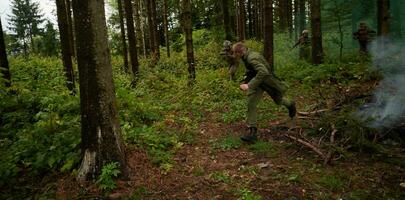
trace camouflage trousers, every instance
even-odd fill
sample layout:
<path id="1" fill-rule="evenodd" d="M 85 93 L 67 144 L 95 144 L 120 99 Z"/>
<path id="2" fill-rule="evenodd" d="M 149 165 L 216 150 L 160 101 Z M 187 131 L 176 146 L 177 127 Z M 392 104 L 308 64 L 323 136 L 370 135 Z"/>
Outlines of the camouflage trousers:
<path id="1" fill-rule="evenodd" d="M 260 101 L 262 98 L 264 92 L 271 96 L 271 97 L 277 105 L 283 105 L 287 107 L 291 106 L 291 101 L 290 101 L 283 97 L 284 95 L 285 90 L 280 90 L 276 88 L 270 87 L 262 84 L 261 86 L 255 89 L 249 89 L 247 95 L 247 118 L 246 122 L 249 127 L 257 127 L 257 106 Z"/>

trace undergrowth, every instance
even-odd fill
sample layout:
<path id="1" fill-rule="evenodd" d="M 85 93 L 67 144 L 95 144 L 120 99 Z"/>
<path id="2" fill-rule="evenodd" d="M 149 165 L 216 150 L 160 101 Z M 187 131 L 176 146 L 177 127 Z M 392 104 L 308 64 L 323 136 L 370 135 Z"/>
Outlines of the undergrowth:
<path id="1" fill-rule="evenodd" d="M 199 38 L 195 53 L 197 74 L 196 83 L 192 87 L 187 86 L 187 65 L 185 61 L 185 53 L 178 44 L 178 51 L 174 51 L 169 59 L 163 54 L 156 67 L 150 68 L 148 59 L 141 59 L 140 73 L 134 88 L 132 84 L 132 76 L 121 71 L 123 64 L 120 57 L 114 57 L 112 61 L 116 88 L 117 104 L 123 136 L 128 144 L 132 144 L 144 149 L 152 162 L 168 173 L 176 164 L 171 157 L 185 145 L 193 144 L 199 131 L 199 124 L 204 121 L 226 123 L 234 123 L 245 119 L 245 94 L 239 90 L 239 82 L 229 80 L 226 63 L 220 58 L 221 43 L 210 38 L 204 33 L 197 33 Z M 22 58 L 12 58 L 10 62 L 13 86 L 7 89 L 0 85 L 0 151 L 0 187 L 9 188 L 29 182 L 28 190 L 34 187 L 35 180 L 51 173 L 62 172 L 69 173 L 80 164 L 80 115 L 79 92 L 73 96 L 65 87 L 62 63 L 56 58 L 45 58 L 31 57 L 26 60 Z M 350 87 L 354 87 L 379 78 L 378 73 L 367 68 L 367 64 L 352 56 L 346 56 L 343 64 L 331 62 L 317 66 L 296 60 L 297 50 L 291 51 L 289 45 L 293 42 L 285 37 L 277 36 L 275 42 L 276 50 L 275 55 L 277 76 L 289 85 L 288 97 L 299 99 L 298 106 L 310 110 L 313 103 L 328 107 L 332 104 L 328 99 Z M 328 126 L 332 117 L 341 135 L 350 138 L 352 143 L 361 146 L 368 144 L 370 131 L 346 116 L 360 104 L 352 104 L 337 113 L 332 113 L 318 123 L 314 135 L 326 134 L 319 129 Z M 259 104 L 260 110 L 266 111 L 261 117 L 262 122 L 278 117 L 278 113 L 287 111 L 277 107 L 269 98 Z M 241 144 L 234 138 L 229 137 L 215 142 L 212 147 L 223 150 L 238 149 Z M 270 143 L 259 143 L 248 148 L 256 153 L 272 152 L 273 148 Z M 262 43 L 248 39 L 247 46 L 258 51 L 262 50 Z M 241 191 L 241 199 L 260 199 L 249 191 Z M 240 80 L 244 72 L 243 64 L 240 64 L 237 74 Z M 210 113 L 221 113 L 211 119 Z"/>

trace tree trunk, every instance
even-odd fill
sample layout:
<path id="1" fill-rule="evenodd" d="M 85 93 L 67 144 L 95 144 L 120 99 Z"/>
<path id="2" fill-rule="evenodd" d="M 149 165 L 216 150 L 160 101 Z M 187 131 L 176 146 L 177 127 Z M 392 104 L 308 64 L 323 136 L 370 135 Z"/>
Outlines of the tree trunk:
<path id="1" fill-rule="evenodd" d="M 293 11 L 294 15 L 293 13 L 294 17 L 294 37 L 295 39 L 299 37 L 299 24 L 298 13 L 299 15 L 298 8 L 298 1 L 300 0 L 294 0 L 294 13 Z"/>
<path id="2" fill-rule="evenodd" d="M 287 5 L 286 10 L 287 12 L 286 13 L 287 23 L 289 35 L 290 38 L 292 38 L 293 32 L 293 17 L 292 0 L 286 0 L 286 7 Z"/>
<path id="3" fill-rule="evenodd" d="M 67 12 L 67 17 L 69 25 L 70 48 L 71 48 L 72 56 L 73 57 L 75 58 L 76 56 L 76 50 L 74 42 L 75 41 L 74 36 L 74 30 L 72 16 L 73 18 L 71 7 L 71 0 L 66 0 Z"/>
<path id="4" fill-rule="evenodd" d="M 238 14 L 239 12 L 238 19 L 238 31 L 239 41 L 241 41 L 245 40 L 246 37 L 245 36 L 246 29 L 245 28 L 245 4 L 244 0 L 238 0 Z"/>
<path id="5" fill-rule="evenodd" d="M 66 85 L 69 90 L 73 92 L 74 92 L 75 86 L 74 75 L 72 61 L 71 43 L 69 31 L 68 15 L 67 8 L 67 2 L 64 0 L 56 0 L 57 14 L 58 24 L 60 35 L 61 49 L 62 57 L 64 68 L 66 79 Z"/>
<path id="6" fill-rule="evenodd" d="M 125 29 L 124 18 L 123 13 L 122 0 L 117 0 L 119 17 L 120 25 L 121 38 L 123 55 L 124 63 L 124 71 L 128 73 L 129 71 L 128 54 L 126 38 Z"/>
<path id="7" fill-rule="evenodd" d="M 194 54 L 193 47 L 192 32 L 191 7 L 190 0 L 182 0 L 183 12 L 183 20 L 185 37 L 186 41 L 187 57 L 188 66 L 189 78 L 189 85 L 193 84 L 195 80 L 196 76 L 195 68 L 194 64 Z"/>
<path id="8" fill-rule="evenodd" d="M 230 20 L 229 11 L 228 0 L 221 0 L 222 11 L 223 15 L 222 14 L 224 27 L 225 35 L 225 39 L 231 41 L 232 39 L 232 37 L 230 25 Z"/>
<path id="9" fill-rule="evenodd" d="M 134 14 L 136 27 L 136 31 L 138 39 L 139 42 L 136 44 L 140 44 L 141 46 L 140 48 L 142 51 L 143 56 L 146 57 L 146 44 L 144 28 L 145 26 L 144 24 L 142 15 L 144 6 L 143 5 L 143 1 L 141 0 L 134 0 Z"/>
<path id="10" fill-rule="evenodd" d="M 10 87 L 11 85 L 11 77 L 9 69 L 9 65 L 7 56 L 6 49 L 3 32 L 1 20 L 0 18 L 0 73 L 1 73 L 3 78 L 6 80 L 5 85 L 6 87 Z"/>
<path id="11" fill-rule="evenodd" d="M 126 177 L 129 172 L 126 162 L 125 155 L 125 151 L 121 136 L 121 132 L 116 105 L 115 91 L 112 73 L 111 59 L 108 44 L 106 23 L 105 18 L 104 1 L 100 0 L 73 0 L 77 54 L 80 82 L 81 118 L 81 143 L 83 158 L 78 174 L 78 179 L 82 181 L 91 179 L 95 180 L 100 173 L 103 166 L 112 162 L 118 162 L 123 176 Z"/>
<path id="12" fill-rule="evenodd" d="M 287 11 L 287 4 L 286 0 L 278 0 L 278 4 L 277 11 L 278 11 L 277 13 L 279 17 L 279 27 L 282 32 L 285 32 L 287 29 Z"/>
<path id="13" fill-rule="evenodd" d="M 274 73 L 274 61 L 273 42 L 273 0 L 268 0 L 268 1 L 264 6 L 264 56 L 270 65 L 271 67 L 272 73 Z"/>
<path id="14" fill-rule="evenodd" d="M 168 24 L 168 3 L 167 1 L 169 0 L 164 0 L 164 28 L 166 44 L 167 54 L 168 57 L 170 57 L 170 43 L 169 39 L 170 39 L 169 35 Z"/>
<path id="15" fill-rule="evenodd" d="M 299 0 L 299 15 L 298 13 L 299 17 L 298 16 L 299 20 L 299 23 L 300 33 L 302 33 L 302 31 L 306 29 L 306 13 L 305 0 Z"/>
<path id="16" fill-rule="evenodd" d="M 248 0 L 247 2 L 247 6 L 248 22 L 248 38 L 252 38 L 253 36 L 253 21 L 252 4 L 252 0 Z"/>
<path id="17" fill-rule="evenodd" d="M 130 60 L 132 72 L 135 78 L 136 78 L 139 71 L 139 66 L 137 54 L 136 36 L 135 33 L 134 24 L 132 8 L 132 4 L 131 0 L 124 0 L 124 4 L 127 28 L 128 42 L 129 52 L 130 56 Z"/>
<path id="18" fill-rule="evenodd" d="M 155 44 L 154 48 L 155 52 L 154 53 L 155 58 L 154 62 L 156 63 L 159 59 L 160 57 L 159 40 L 159 34 L 157 26 L 157 22 L 156 5 L 156 1 L 154 0 L 149 0 L 151 1 L 151 5 L 152 19 L 153 28 L 154 46 Z"/>
<path id="19" fill-rule="evenodd" d="M 321 7 L 320 0 L 312 0 L 311 5 L 311 18 L 312 38 L 312 60 L 313 64 L 317 65 L 322 63 L 323 61 L 323 48 L 322 41 L 321 20 Z"/>
<path id="20" fill-rule="evenodd" d="M 154 38 L 155 40 L 154 33 L 153 22 L 152 17 L 151 4 L 150 0 L 145 0 L 146 9 L 147 13 L 147 17 L 149 34 L 149 47 L 151 50 L 152 56 L 154 60 L 155 58 L 154 59 L 155 48 L 155 43 Z"/>
<path id="21" fill-rule="evenodd" d="M 378 17 L 377 15 L 378 27 L 378 35 L 381 36 L 388 36 L 389 32 L 389 27 L 390 29 L 389 23 L 390 13 L 389 11 L 390 7 L 389 2 L 390 4 L 390 0 L 377 0 L 377 6 L 378 12 L 377 10 Z"/>

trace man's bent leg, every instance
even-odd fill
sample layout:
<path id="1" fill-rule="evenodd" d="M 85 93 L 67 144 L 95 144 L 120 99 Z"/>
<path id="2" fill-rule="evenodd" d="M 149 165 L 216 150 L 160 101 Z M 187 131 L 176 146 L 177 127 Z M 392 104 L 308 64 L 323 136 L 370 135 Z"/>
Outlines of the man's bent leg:
<path id="1" fill-rule="evenodd" d="M 257 127 L 257 105 L 260 101 L 263 93 L 263 90 L 260 88 L 258 88 L 254 90 L 249 89 L 248 93 L 247 110 L 247 123 L 249 127 Z"/>
<path id="2" fill-rule="evenodd" d="M 254 90 L 249 89 L 248 93 L 247 112 L 247 123 L 249 128 L 249 132 L 245 135 L 241 137 L 241 141 L 242 140 L 246 142 L 255 142 L 257 139 L 257 105 L 262 97 L 263 91 L 261 88 L 258 88 Z"/>

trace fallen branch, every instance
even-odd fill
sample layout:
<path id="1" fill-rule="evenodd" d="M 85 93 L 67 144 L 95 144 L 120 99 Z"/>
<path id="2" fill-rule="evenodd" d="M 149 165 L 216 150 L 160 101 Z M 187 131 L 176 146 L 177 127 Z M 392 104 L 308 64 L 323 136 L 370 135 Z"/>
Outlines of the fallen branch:
<path id="1" fill-rule="evenodd" d="M 337 132 L 337 129 L 336 129 L 334 124 L 331 125 L 332 130 L 330 138 L 330 143 L 332 146 L 335 142 L 335 136 Z M 332 148 L 330 148 L 326 157 L 325 156 L 324 165 L 328 164 L 331 160 L 333 153 L 333 152 Z"/>
<path id="2" fill-rule="evenodd" d="M 286 137 L 291 139 L 299 143 L 304 145 L 305 146 L 306 146 L 311 149 L 319 155 L 324 159 L 326 158 L 325 155 L 320 149 L 316 147 L 312 144 L 296 137 L 286 134 L 285 135 Z"/>
<path id="3" fill-rule="evenodd" d="M 320 109 L 322 110 L 318 110 L 307 112 L 298 112 L 299 115 L 305 116 L 314 115 L 328 111 L 330 110 L 328 109 Z"/>

